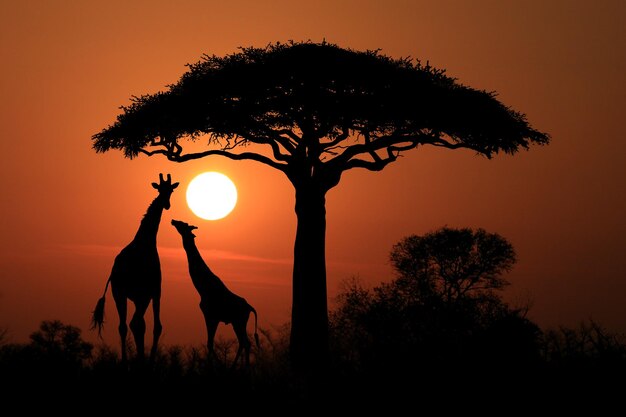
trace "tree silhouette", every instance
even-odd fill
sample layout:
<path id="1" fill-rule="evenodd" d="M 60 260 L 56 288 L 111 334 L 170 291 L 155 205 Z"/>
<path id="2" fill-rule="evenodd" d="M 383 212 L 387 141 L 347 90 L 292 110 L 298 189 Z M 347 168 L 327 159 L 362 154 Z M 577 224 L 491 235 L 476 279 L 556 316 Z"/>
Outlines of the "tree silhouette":
<path id="1" fill-rule="evenodd" d="M 481 230 L 444 228 L 419 236 L 413 235 L 403 239 L 392 248 L 390 259 L 398 277 L 369 290 L 355 280 L 348 282 L 338 298 L 337 308 L 332 312 L 331 319 L 335 349 L 344 361 L 381 373 L 410 372 L 416 369 L 441 371 L 444 367 L 456 373 L 477 366 L 486 368 L 516 367 L 539 363 L 540 357 L 539 339 L 541 333 L 537 325 L 525 318 L 526 310 L 513 308 L 503 302 L 497 291 L 509 284 L 501 275 L 510 270 L 515 262 L 515 250 L 502 236 Z"/>
<path id="2" fill-rule="evenodd" d="M 63 361 L 69 363 L 80 364 L 83 360 L 90 359 L 93 345 L 83 340 L 81 336 L 81 330 L 77 327 L 71 325 L 67 325 L 58 320 L 51 320 L 47 321 L 42 321 L 38 331 L 34 332 L 30 335 L 31 343 L 32 348 L 41 355 Z"/>
<path id="3" fill-rule="evenodd" d="M 83 340 L 81 336 L 81 330 L 74 326 L 65 324 L 57 320 L 41 321 L 39 329 L 31 334 L 29 344 L 6 344 L 0 348 L 0 374 L 9 384 L 16 384 L 12 387 L 20 387 L 26 384 L 30 390 L 39 387 L 51 388 L 50 382 L 65 383 L 77 380 L 87 361 L 91 358 L 93 345 Z M 6 382 L 2 386 L 7 387 Z"/>
<path id="4" fill-rule="evenodd" d="M 294 248 L 291 353 L 294 365 L 315 369 L 326 360 L 328 349 L 328 322 L 325 253 L 325 197 L 327 192 L 339 183 L 342 173 L 357 168 L 380 171 L 406 151 L 425 145 L 453 149 L 466 148 L 489 158 L 500 152 L 512 154 L 531 145 L 549 143 L 548 135 L 532 128 L 523 115 L 498 102 L 495 93 L 478 90 L 462 85 L 441 70 L 408 58 L 395 59 L 374 51 L 356 51 L 328 43 L 292 42 L 271 44 L 264 48 L 243 48 L 238 52 L 223 57 L 205 55 L 201 61 L 190 65 L 179 81 L 163 92 L 135 97 L 117 118 L 116 122 L 93 136 L 93 145 L 97 153 L 120 148 L 129 159 L 141 154 L 163 155 L 171 161 L 183 162 L 217 154 L 235 160 L 254 160 L 283 172 L 294 187 L 297 224 Z M 207 149 L 187 143 L 183 149 L 183 139 L 197 140 L 204 136 Z"/>
<path id="5" fill-rule="evenodd" d="M 433 232 L 428 233 L 423 236 L 412 235 L 405 238 L 394 246 L 390 256 L 391 263 L 399 276 L 398 286 L 411 293 L 411 298 L 422 298 L 435 297 L 447 305 L 458 303 L 467 298 L 488 296 L 492 290 L 500 290 L 509 283 L 502 277 L 502 273 L 509 271 L 517 260 L 513 246 L 499 234 L 489 233 L 482 229 L 473 230 L 469 228 L 457 229 L 445 227 Z"/>

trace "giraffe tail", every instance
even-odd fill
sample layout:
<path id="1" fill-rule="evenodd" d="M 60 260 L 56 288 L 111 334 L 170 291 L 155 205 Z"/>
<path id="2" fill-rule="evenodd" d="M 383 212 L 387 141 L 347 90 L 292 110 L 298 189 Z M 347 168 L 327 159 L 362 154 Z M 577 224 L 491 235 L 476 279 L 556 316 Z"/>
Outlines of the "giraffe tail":
<path id="1" fill-rule="evenodd" d="M 98 335 L 101 339 L 101 332 L 103 328 L 104 322 L 105 303 L 106 295 L 111 278 L 109 278 L 106 284 L 104 289 L 103 296 L 99 299 L 93 312 L 92 313 L 91 327 L 89 328 L 92 330 L 97 328 L 98 332 Z"/>
<path id="2" fill-rule="evenodd" d="M 254 337 L 257 348 L 260 349 L 260 345 L 259 338 L 257 330 L 258 318 L 256 310 L 251 306 L 250 307 L 250 308 L 255 317 L 255 326 Z"/>

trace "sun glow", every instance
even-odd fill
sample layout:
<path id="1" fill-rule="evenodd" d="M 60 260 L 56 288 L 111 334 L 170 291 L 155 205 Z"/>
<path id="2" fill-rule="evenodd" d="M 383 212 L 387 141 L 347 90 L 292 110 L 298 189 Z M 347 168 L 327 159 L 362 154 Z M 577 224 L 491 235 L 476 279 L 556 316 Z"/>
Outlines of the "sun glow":
<path id="1" fill-rule="evenodd" d="M 217 172 L 205 172 L 195 177 L 188 185 L 186 193 L 186 198 L 188 206 L 195 215 L 206 220 L 217 220 L 226 217 L 235 207 L 237 200 L 237 190 L 233 182 L 224 174 Z"/>

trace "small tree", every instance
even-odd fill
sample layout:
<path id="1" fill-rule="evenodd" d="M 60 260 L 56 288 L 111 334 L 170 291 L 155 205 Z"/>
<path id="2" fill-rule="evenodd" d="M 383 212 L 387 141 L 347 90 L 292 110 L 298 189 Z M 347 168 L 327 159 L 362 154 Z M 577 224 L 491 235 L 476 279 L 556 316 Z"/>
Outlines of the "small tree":
<path id="1" fill-rule="evenodd" d="M 501 275 L 510 270 L 515 261 L 515 250 L 502 236 L 481 230 L 444 228 L 421 236 L 413 235 L 403 239 L 393 247 L 390 256 L 397 278 L 368 290 L 355 281 L 350 281 L 338 297 L 338 306 L 331 316 L 332 326 L 336 336 L 335 345 L 345 360 L 383 370 L 397 368 L 399 359 L 406 368 L 413 364 L 421 368 L 440 365 L 451 366 L 495 363 L 524 364 L 539 359 L 539 328 L 524 317 L 525 311 L 510 308 L 496 292 L 509 283 Z"/>
<path id="2" fill-rule="evenodd" d="M 81 336 L 81 330 L 75 326 L 63 324 L 60 320 L 54 320 L 52 321 L 43 321 L 40 325 L 40 329 L 30 335 L 31 342 L 31 346 L 36 354 L 47 361 L 55 361 L 62 362 L 69 365 L 81 365 L 83 361 L 90 358 L 92 353 L 93 345 L 83 340 Z"/>
<path id="3" fill-rule="evenodd" d="M 326 193 L 338 184 L 344 172 L 353 169 L 382 170 L 405 152 L 426 145 L 450 149 L 468 149 L 489 158 L 500 152 L 512 154 L 531 145 L 549 143 L 548 135 L 532 128 L 524 116 L 499 102 L 494 93 L 466 87 L 440 70 L 408 58 L 393 59 L 375 51 L 355 51 L 327 43 L 304 43 L 272 44 L 264 48 L 247 48 L 226 57 L 205 56 L 165 92 L 134 97 L 130 106 L 123 107 L 115 123 L 93 136 L 93 145 L 97 153 L 120 148 L 129 159 L 140 155 L 164 155 L 169 161 L 180 162 L 216 155 L 236 160 L 253 160 L 283 172 L 294 188 L 297 225 L 294 249 L 291 354 L 295 365 L 315 369 L 326 360 L 328 348 L 328 326 L 325 248 L 326 215 L 325 204 Z M 197 140 L 204 136 L 207 150 L 184 144 L 183 139 Z"/>
<path id="4" fill-rule="evenodd" d="M 501 289 L 509 283 L 501 275 L 509 271 L 516 261 L 516 255 L 513 247 L 507 240 L 497 234 L 489 233 L 482 229 L 473 230 L 469 228 L 457 229 L 445 227 L 437 231 L 420 236 L 414 235 L 405 238 L 394 246 L 389 258 L 399 277 L 398 284 L 411 292 L 412 297 L 423 298 L 436 297 L 448 306 L 468 298 L 489 296 L 492 291 Z"/>
<path id="5" fill-rule="evenodd" d="M 81 330 L 76 327 L 64 324 L 57 320 L 41 322 L 39 329 L 30 335 L 30 343 L 26 344 L 10 343 L 0 347 L 0 382 L 4 389 L 14 389 L 19 393 L 28 392 L 35 394 L 42 388 L 48 393 L 53 391 L 57 388 L 67 389 L 67 383 L 78 383 L 83 372 L 86 368 L 85 361 L 91 358 L 93 346 L 81 338 Z"/>

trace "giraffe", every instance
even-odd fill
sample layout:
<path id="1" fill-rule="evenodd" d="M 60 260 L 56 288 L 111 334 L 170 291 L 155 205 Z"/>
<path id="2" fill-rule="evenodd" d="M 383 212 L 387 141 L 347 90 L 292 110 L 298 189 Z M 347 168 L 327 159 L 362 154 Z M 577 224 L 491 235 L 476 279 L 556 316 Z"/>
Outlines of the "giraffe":
<path id="1" fill-rule="evenodd" d="M 126 347 L 126 339 L 128 328 L 126 323 L 127 315 L 127 299 L 135 304 L 135 311 L 129 324 L 136 346 L 138 359 L 143 363 L 144 357 L 144 336 L 146 328 L 144 316 L 149 305 L 152 300 L 154 326 L 153 333 L 153 341 L 150 357 L 151 362 L 155 358 L 158 342 L 162 329 L 160 318 L 161 272 L 156 239 L 163 209 L 168 210 L 170 206 L 170 197 L 174 190 L 178 187 L 179 183 L 171 184 L 171 176 L 167 173 L 167 179 L 163 180 L 163 175 L 159 174 L 159 183 L 152 183 L 152 187 L 158 191 L 158 195 L 149 206 L 141 222 L 138 230 L 133 240 L 116 256 L 109 279 L 106 283 L 102 297 L 98 301 L 92 316 L 92 329 L 97 328 L 100 335 L 104 322 L 104 310 L 106 293 L 110 283 L 119 318 L 119 325 L 118 329 L 121 340 L 122 363 L 126 363 L 127 358 Z"/>
<path id="2" fill-rule="evenodd" d="M 239 346 L 232 367 L 236 365 L 241 356 L 245 366 L 249 366 L 250 344 L 246 330 L 249 317 L 251 312 L 255 315 L 255 328 L 254 337 L 258 349 L 259 341 L 257 330 L 257 312 L 246 300 L 230 291 L 218 276 L 214 274 L 204 261 L 195 243 L 195 235 L 191 232 L 198 227 L 173 219 L 171 223 L 181 235 L 183 246 L 187 256 L 189 271 L 192 282 L 201 297 L 200 308 L 203 314 L 207 331 L 207 346 L 211 359 L 214 355 L 214 339 L 219 323 L 232 324 Z"/>

